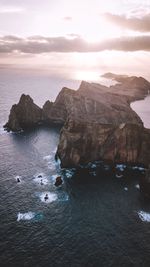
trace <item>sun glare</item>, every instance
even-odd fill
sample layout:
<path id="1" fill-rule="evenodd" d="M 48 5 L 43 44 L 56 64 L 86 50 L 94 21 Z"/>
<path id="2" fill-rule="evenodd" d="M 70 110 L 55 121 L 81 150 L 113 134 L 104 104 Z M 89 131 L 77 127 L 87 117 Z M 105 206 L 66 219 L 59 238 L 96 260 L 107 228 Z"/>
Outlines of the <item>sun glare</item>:
<path id="1" fill-rule="evenodd" d="M 123 34 L 122 30 L 118 27 L 109 23 L 108 22 L 107 20 L 102 17 L 100 17 L 99 20 L 99 25 L 98 29 L 96 28 L 94 24 L 92 28 L 89 22 L 89 24 L 87 28 L 86 26 L 83 30 L 82 35 L 86 41 L 93 43 L 94 42 L 98 42 L 112 38 L 117 37 L 118 37 Z M 87 23 L 88 25 L 88 22 Z"/>
<path id="2" fill-rule="evenodd" d="M 90 71 L 79 71 L 75 73 L 75 79 L 78 80 L 83 81 L 81 80 L 90 81 L 98 81 L 99 79 L 99 75 L 100 77 L 99 73 Z"/>

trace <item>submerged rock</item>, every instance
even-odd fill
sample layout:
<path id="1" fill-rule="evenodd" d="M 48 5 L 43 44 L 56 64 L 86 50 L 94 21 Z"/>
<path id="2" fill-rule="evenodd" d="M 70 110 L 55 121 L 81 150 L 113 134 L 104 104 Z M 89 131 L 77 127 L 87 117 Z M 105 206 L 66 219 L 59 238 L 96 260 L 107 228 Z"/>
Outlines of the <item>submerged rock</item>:
<path id="1" fill-rule="evenodd" d="M 56 179 L 55 184 L 56 187 L 60 186 L 63 182 L 62 178 L 60 177 L 62 176 L 58 176 Z"/>

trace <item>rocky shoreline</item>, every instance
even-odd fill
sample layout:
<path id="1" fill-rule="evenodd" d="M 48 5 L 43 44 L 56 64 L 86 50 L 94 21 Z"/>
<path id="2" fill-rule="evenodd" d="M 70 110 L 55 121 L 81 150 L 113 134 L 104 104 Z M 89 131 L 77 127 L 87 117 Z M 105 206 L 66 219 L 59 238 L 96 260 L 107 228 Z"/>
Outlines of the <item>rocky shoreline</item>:
<path id="1" fill-rule="evenodd" d="M 62 167 L 71 167 L 97 160 L 107 160 L 113 162 L 138 163 L 148 165 L 150 158 L 149 150 L 150 146 L 149 135 L 150 137 L 150 130 L 144 128 L 141 120 L 135 112 L 130 107 L 131 102 L 145 97 L 150 89 L 150 83 L 142 77 L 131 77 L 111 74 L 107 72 L 104 76 L 116 79 L 119 83 L 113 86 L 107 87 L 99 84 L 93 83 L 82 82 L 77 91 L 66 88 L 61 90 L 54 103 L 47 101 L 42 108 L 37 106 L 29 95 L 22 95 L 18 104 L 12 106 L 10 113 L 8 122 L 5 124 L 4 128 L 15 132 L 36 126 L 40 124 L 47 124 L 62 125 L 57 153 L 61 161 Z"/>
<path id="2" fill-rule="evenodd" d="M 120 75 L 116 75 L 108 72 L 104 77 L 114 79 L 119 83 L 109 87 L 95 83 L 88 83 L 83 81 L 77 91 L 70 89 L 64 87 L 58 95 L 54 103 L 47 101 L 42 108 L 37 106 L 29 95 L 22 95 L 18 104 L 12 106 L 10 113 L 8 122 L 3 126 L 6 130 L 15 132 L 32 128 L 40 124 L 55 125 L 61 125 L 60 138 L 56 156 L 60 158 L 62 167 L 77 167 L 81 165 L 85 165 L 91 162 L 102 160 L 112 163 L 139 164 L 148 167 L 150 160 L 150 130 L 143 127 L 143 123 L 137 114 L 130 108 L 130 103 L 137 100 L 144 99 L 150 90 L 150 83 L 142 77 Z"/>

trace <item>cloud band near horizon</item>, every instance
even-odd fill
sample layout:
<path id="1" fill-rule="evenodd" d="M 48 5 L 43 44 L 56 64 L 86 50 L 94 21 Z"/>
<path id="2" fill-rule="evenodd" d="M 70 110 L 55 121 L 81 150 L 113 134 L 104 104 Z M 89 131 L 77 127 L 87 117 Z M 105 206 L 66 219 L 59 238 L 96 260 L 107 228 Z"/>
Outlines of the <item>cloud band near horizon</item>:
<path id="1" fill-rule="evenodd" d="M 78 52 L 82 53 L 93 52 L 101 52 L 107 50 L 111 50 L 128 52 L 141 51 L 150 51 L 150 35 L 143 36 L 125 37 L 114 38 L 99 42 L 95 43 L 90 43 L 80 37 L 71 38 L 63 37 L 53 37 L 33 36 L 26 38 L 22 38 L 14 36 L 6 36 L 0 37 L 0 53 L 7 54 L 15 52 L 23 53 L 28 54 L 38 54 L 55 52 L 62 53 Z"/>
<path id="2" fill-rule="evenodd" d="M 143 15 L 140 17 L 135 17 L 137 16 L 131 17 L 128 18 L 128 17 L 124 15 L 119 15 L 108 13 L 104 14 L 104 16 L 108 21 L 109 21 L 120 27 L 136 31 L 143 32 L 150 32 L 150 13 Z"/>

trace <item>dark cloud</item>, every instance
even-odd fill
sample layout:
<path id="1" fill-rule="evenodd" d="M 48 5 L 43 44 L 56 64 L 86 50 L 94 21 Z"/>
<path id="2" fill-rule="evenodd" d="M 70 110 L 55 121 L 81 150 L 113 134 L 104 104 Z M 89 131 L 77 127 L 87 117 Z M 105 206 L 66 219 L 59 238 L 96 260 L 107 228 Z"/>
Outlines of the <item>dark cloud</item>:
<path id="1" fill-rule="evenodd" d="M 36 36 L 32 36 L 26 39 L 24 38 L 19 38 L 15 36 L 5 36 L 0 38 L 0 53 L 7 53 L 18 52 L 32 54 L 37 54 L 55 52 L 65 53 L 70 52 L 98 52 L 106 50 L 130 51 L 139 51 L 141 50 L 146 51 L 150 51 L 150 36 L 123 37 L 111 39 L 96 43 L 89 43 L 80 37 L 69 38 L 63 37 L 50 37 Z"/>
<path id="2" fill-rule="evenodd" d="M 149 32 L 150 30 L 150 13 L 145 15 L 143 15 L 140 17 L 131 17 L 129 18 L 124 15 L 116 15 L 108 13 L 107 12 L 104 16 L 106 19 L 113 23 L 118 25 L 120 28 L 120 26 L 124 28 L 130 29 L 135 31 L 144 32 Z"/>

